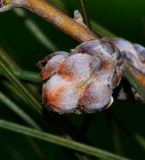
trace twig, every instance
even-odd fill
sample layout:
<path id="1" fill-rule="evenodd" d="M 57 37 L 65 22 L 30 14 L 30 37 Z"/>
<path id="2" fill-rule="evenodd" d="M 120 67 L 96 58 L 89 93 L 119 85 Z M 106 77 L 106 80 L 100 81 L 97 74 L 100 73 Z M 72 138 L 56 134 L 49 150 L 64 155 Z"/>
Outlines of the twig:
<path id="1" fill-rule="evenodd" d="M 23 6 L 30 10 L 31 10 L 40 16 L 44 18 L 55 26 L 59 28 L 61 30 L 67 34 L 71 36 L 75 39 L 79 41 L 86 41 L 91 39 L 95 39 L 96 37 L 94 33 L 93 33 L 88 29 L 79 24 L 69 17 L 64 14 L 59 10 L 54 7 L 50 4 L 45 1 L 41 0 L 25 0 Z"/>
<path id="2" fill-rule="evenodd" d="M 113 33 L 109 30 L 107 29 L 103 26 L 97 23 L 95 23 L 97 22 L 93 20 L 89 17 L 91 28 L 94 32 L 95 33 L 98 35 L 100 36 L 98 37 L 105 37 L 103 36 L 112 37 L 119 37 Z M 53 3 L 61 8 L 66 12 L 64 13 L 69 13 L 70 15 L 70 11 L 68 10 L 65 2 L 61 0 L 60 1 L 56 0 L 53 0 Z"/>
<path id="3" fill-rule="evenodd" d="M 77 40 L 81 42 L 86 41 L 92 39 L 96 39 L 96 35 L 88 29 L 84 27 L 76 22 L 71 18 L 64 14 L 59 10 L 54 7 L 49 3 L 43 0 L 12 0 L 9 4 L 4 6 L 1 9 L 0 7 L 0 12 L 3 12 L 13 8 L 19 7 L 23 7 L 28 9 L 32 11 L 38 15 L 42 17 L 64 32 L 72 37 Z"/>

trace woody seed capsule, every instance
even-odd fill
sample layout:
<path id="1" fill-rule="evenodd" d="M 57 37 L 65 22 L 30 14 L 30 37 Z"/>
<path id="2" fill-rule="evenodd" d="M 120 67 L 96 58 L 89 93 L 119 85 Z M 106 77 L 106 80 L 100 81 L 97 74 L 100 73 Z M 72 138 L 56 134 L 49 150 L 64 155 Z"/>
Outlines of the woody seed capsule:
<path id="1" fill-rule="evenodd" d="M 42 80 L 48 80 L 43 84 L 42 97 L 43 101 L 46 106 L 50 109 L 61 114 L 64 113 L 83 111 L 90 113 L 106 108 L 110 102 L 113 90 L 117 86 L 120 81 L 119 63 L 119 50 L 110 42 L 103 40 L 93 40 L 82 43 L 78 46 L 74 49 L 73 49 L 71 53 L 63 52 L 56 52 L 46 57 L 42 61 L 44 65 L 41 72 L 40 76 Z"/>

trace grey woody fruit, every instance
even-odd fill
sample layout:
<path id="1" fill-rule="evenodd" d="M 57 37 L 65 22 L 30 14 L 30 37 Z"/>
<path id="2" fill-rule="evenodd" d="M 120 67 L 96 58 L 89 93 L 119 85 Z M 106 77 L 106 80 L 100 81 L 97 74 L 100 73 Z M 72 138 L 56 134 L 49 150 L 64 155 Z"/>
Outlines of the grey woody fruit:
<path id="1" fill-rule="evenodd" d="M 120 51 L 122 58 L 125 61 L 123 62 L 127 61 L 127 63 L 129 63 L 136 69 L 143 73 L 145 73 L 145 48 L 142 46 L 138 44 L 134 44 L 128 41 L 121 38 L 114 38 L 112 41 L 114 44 Z"/>
<path id="2" fill-rule="evenodd" d="M 69 53 L 65 52 L 56 52 L 49 55 L 42 60 L 39 64 L 44 64 L 40 75 L 41 79 L 47 81 L 43 84 L 42 97 L 43 101 L 46 106 L 56 112 L 61 113 L 59 114 L 65 113 L 83 111 L 90 113 L 101 110 L 107 107 L 111 100 L 113 90 L 119 83 L 121 78 L 119 69 L 120 53 L 117 47 L 113 43 L 106 40 L 92 40 L 83 43 L 78 46 Z"/>

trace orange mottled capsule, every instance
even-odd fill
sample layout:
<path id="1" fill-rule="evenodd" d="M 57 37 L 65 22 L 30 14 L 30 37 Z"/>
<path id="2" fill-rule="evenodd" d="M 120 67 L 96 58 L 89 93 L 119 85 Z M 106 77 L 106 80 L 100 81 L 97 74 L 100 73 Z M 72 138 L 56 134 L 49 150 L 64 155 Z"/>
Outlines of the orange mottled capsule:
<path id="1" fill-rule="evenodd" d="M 71 53 L 63 52 L 56 52 L 52 54 L 43 60 L 41 61 L 46 63 L 45 64 L 40 74 L 41 79 L 47 81 L 43 84 L 42 95 L 42 99 L 45 105 L 52 110 L 61 114 L 64 113 L 83 111 L 90 113 L 106 108 L 110 102 L 112 95 L 113 89 L 117 86 L 120 81 L 120 75 L 118 63 L 119 59 L 119 54 L 120 54 L 119 50 L 115 47 L 113 43 L 109 42 L 106 40 L 92 40 L 83 43 L 78 46 L 74 49 L 73 49 Z"/>

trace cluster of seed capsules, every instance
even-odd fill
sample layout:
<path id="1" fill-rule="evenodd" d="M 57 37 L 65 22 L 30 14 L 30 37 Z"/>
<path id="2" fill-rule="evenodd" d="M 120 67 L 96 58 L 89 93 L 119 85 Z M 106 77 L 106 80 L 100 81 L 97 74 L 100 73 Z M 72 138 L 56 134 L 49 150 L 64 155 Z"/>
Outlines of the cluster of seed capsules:
<path id="1" fill-rule="evenodd" d="M 105 38 L 107 39 L 93 40 L 84 42 L 71 51 L 71 53 L 66 52 L 62 51 L 52 53 L 39 62 L 43 67 L 40 76 L 41 79 L 45 81 L 43 85 L 42 94 L 42 98 L 43 102 L 47 108 L 52 110 L 61 114 L 66 113 L 74 112 L 79 113 L 82 111 L 89 113 L 93 113 L 107 108 L 111 105 L 112 101 L 112 96 L 113 90 L 117 87 L 121 80 L 121 70 L 122 64 L 126 61 L 140 71 L 145 72 L 145 66 L 144 64 L 145 60 L 145 48 L 137 44 L 133 44 L 128 41 L 119 38 L 113 39 L 109 39 Z"/>

